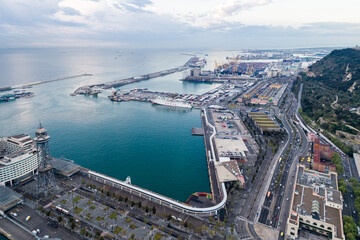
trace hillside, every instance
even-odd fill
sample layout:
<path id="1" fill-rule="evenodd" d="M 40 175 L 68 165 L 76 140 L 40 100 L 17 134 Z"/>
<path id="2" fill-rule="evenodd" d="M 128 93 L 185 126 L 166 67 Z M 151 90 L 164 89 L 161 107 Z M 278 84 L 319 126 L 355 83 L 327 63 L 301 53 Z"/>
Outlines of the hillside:
<path id="1" fill-rule="evenodd" d="M 360 51 L 353 49 L 345 49 L 341 50 L 335 50 L 325 57 L 316 63 L 309 67 L 307 75 L 311 79 L 323 84 L 327 87 L 346 92 L 356 83 L 355 89 L 357 93 L 360 90 L 358 81 L 360 80 Z"/>
<path id="2" fill-rule="evenodd" d="M 360 106 L 360 50 L 350 49 L 344 49 L 342 50 L 335 50 L 325 57 L 308 68 L 307 72 L 299 74 L 293 86 L 293 92 L 297 92 L 301 83 L 303 83 L 302 104 L 302 113 L 308 117 L 319 127 L 331 133 L 343 137 L 346 141 L 350 140 L 354 144 L 353 138 L 360 134 L 360 116 L 358 110 Z"/>

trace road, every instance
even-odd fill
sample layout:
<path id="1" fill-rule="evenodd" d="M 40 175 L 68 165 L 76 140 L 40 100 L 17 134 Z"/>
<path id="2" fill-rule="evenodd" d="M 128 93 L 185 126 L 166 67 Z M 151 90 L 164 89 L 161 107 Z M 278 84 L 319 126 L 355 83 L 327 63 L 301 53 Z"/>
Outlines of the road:
<path id="1" fill-rule="evenodd" d="M 268 188 L 268 193 L 264 200 L 258 221 L 264 224 L 266 224 L 273 228 L 278 228 L 280 233 L 283 232 L 285 233 L 286 223 L 290 212 L 292 193 L 294 185 L 297 165 L 299 157 L 303 155 L 308 151 L 309 145 L 304 131 L 298 124 L 294 124 L 292 119 L 295 118 L 299 108 L 299 101 L 301 101 L 301 96 L 299 93 L 299 99 L 295 99 L 290 91 L 291 84 L 287 90 L 287 97 L 282 114 L 278 111 L 274 114 L 282 121 L 284 127 L 288 133 L 287 142 L 284 149 L 280 153 L 280 157 L 276 163 L 275 170 L 271 178 L 271 183 Z M 279 234 L 279 239 L 284 239 L 285 236 Z"/>

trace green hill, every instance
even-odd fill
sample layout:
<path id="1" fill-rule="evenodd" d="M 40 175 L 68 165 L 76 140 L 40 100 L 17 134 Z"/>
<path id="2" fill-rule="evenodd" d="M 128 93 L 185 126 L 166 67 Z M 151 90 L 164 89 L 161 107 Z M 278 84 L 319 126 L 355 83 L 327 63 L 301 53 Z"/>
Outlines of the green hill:
<path id="1" fill-rule="evenodd" d="M 342 50 L 335 50 L 325 57 L 316 63 L 309 67 L 308 71 L 307 76 L 312 77 L 317 81 L 322 83 L 327 86 L 327 87 L 346 92 L 352 85 L 360 79 L 360 51 L 353 49 L 344 49 Z M 360 90 L 359 85 L 354 89 Z"/>
<path id="2" fill-rule="evenodd" d="M 360 130 L 360 115 L 356 114 L 355 108 L 360 107 L 360 50 L 352 49 L 344 49 L 342 50 L 335 50 L 325 57 L 308 68 L 307 72 L 298 75 L 293 87 L 294 92 L 299 89 L 300 83 L 303 83 L 302 108 L 303 113 L 313 120 L 322 128 L 332 133 L 336 133 L 336 129 L 353 134 L 360 134 L 356 129 Z"/>

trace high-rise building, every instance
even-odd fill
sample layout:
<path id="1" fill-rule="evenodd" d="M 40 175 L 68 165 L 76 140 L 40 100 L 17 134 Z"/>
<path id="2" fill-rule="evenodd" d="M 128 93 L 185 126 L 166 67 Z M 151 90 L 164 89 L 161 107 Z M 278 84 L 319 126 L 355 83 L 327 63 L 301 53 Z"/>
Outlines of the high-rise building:
<path id="1" fill-rule="evenodd" d="M 31 175 L 35 173 L 38 166 L 37 150 L 36 149 L 35 142 L 31 139 L 29 135 L 22 134 L 14 136 L 0 138 L 0 185 L 12 185 L 31 176 Z"/>

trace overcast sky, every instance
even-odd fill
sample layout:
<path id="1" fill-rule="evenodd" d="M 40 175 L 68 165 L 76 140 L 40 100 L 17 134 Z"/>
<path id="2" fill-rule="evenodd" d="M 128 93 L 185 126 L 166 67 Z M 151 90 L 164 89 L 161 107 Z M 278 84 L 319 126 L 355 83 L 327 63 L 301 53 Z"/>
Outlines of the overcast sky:
<path id="1" fill-rule="evenodd" d="M 2 47 L 43 46 L 110 46 L 127 47 L 208 48 L 220 49 L 267 48 L 322 47 L 338 47 L 360 45 L 360 0 L 180 0 L 0 0 L 0 43 Z"/>

